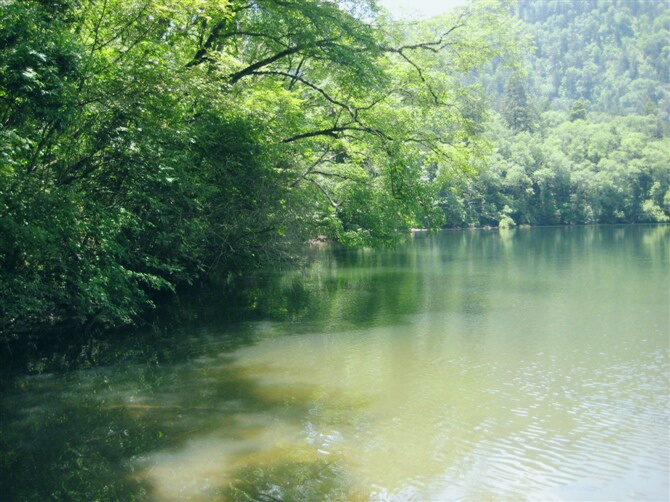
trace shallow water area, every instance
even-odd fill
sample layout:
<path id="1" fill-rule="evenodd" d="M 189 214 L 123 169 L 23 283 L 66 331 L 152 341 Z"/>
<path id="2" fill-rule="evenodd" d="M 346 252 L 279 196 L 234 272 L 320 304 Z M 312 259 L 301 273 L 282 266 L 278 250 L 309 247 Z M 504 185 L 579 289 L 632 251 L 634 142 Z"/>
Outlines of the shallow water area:
<path id="1" fill-rule="evenodd" d="M 20 473 L 30 461 L 42 466 L 43 479 L 35 483 L 62 496 L 84 493 L 150 500 L 663 500 L 669 497 L 670 369 L 670 226 L 548 228 L 420 234 L 395 250 L 318 251 L 308 267 L 279 275 L 266 301 L 275 311 L 264 321 L 247 321 L 234 326 L 207 326 L 187 336 L 194 353 L 174 363 L 115 365 L 67 374 L 23 378 L 3 396 L 3 446 L 12 450 L 4 464 Z M 231 347 L 230 337 L 249 340 Z"/>

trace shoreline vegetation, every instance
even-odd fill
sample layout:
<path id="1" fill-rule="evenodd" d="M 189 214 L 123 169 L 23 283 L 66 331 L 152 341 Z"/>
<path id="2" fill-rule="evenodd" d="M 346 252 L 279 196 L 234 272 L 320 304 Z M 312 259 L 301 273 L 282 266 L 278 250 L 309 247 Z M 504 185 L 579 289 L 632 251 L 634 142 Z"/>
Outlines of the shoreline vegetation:
<path id="1" fill-rule="evenodd" d="M 322 234 L 349 247 L 391 244 L 398 230 L 423 225 L 437 229 L 445 218 L 435 203 L 435 192 L 446 172 L 466 169 L 449 159 L 467 158 L 483 150 L 486 141 L 473 125 L 486 114 L 480 91 L 466 77 L 498 56 L 513 64 L 520 59 L 519 23 L 505 2 L 479 2 L 424 23 L 396 21 L 370 1 L 336 2 L 315 0 L 129 0 L 12 0 L 0 3 L 0 103 L 0 330 L 6 338 L 30 320 L 75 320 L 83 331 L 136 324 L 158 297 L 213 278 L 242 276 L 255 270 L 296 259 L 303 242 Z"/>
<path id="2" fill-rule="evenodd" d="M 371 1 L 275 0 L 200 0 L 11 0 L 0 3 L 0 348 L 8 359 L 50 337 L 48 325 L 77 340 L 94 332 L 115 333 L 151 325 L 152 313 L 187 289 L 222 283 L 231 291 L 256 271 L 298 261 L 305 246 L 333 242 L 348 248 L 390 246 L 407 233 L 453 228 L 519 228 L 548 225 L 663 223 L 670 222 L 670 67 L 667 59 L 670 11 L 659 2 L 587 2 L 477 1 L 426 21 L 395 20 Z"/>
<path id="3" fill-rule="evenodd" d="M 8 383 L 16 375 L 64 372 L 109 364 L 120 359 L 136 360 L 160 360 L 179 350 L 179 333 L 188 333 L 191 329 L 199 330 L 206 326 L 233 326 L 240 322 L 276 320 L 282 318 L 283 307 L 266 303 L 266 297 L 279 295 L 289 303 L 302 294 L 293 290 L 295 284 L 279 294 L 273 281 L 277 270 L 260 270 L 253 274 L 226 284 L 204 284 L 180 290 L 156 303 L 156 307 L 146 311 L 141 323 L 117 327 L 84 329 L 75 321 L 62 320 L 59 324 L 42 323 L 39 330 L 28 330 L 13 338 L 5 337 L 0 342 L 0 382 Z M 668 223 L 628 224 L 522 225 L 510 228 L 500 228 L 488 226 L 463 228 L 443 228 L 438 230 L 412 229 L 405 234 L 422 236 L 442 232 L 468 234 L 472 232 L 499 233 L 506 240 L 512 235 L 520 235 L 532 229 L 578 229 L 606 227 L 617 227 L 623 229 L 638 227 L 670 228 Z M 342 250 L 347 250 L 334 241 L 320 240 L 304 244 L 308 247 L 336 246 Z"/>

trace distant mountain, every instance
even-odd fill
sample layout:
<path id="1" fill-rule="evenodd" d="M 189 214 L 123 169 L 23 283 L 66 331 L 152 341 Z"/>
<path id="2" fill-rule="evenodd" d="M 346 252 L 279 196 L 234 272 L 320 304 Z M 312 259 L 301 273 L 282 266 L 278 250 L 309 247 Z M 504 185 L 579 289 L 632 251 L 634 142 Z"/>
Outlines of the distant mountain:
<path id="1" fill-rule="evenodd" d="M 670 96 L 670 3 L 661 1 L 621 0 L 519 0 L 515 12 L 524 22 L 533 42 L 523 69 L 514 72 L 500 64 L 480 77 L 494 111 L 486 129 L 494 150 L 485 161 L 473 160 L 480 173 L 471 180 L 455 180 L 443 190 L 441 203 L 449 226 L 612 223 L 670 222 Z"/>
<path id="2" fill-rule="evenodd" d="M 661 118 L 667 121 L 670 113 L 670 2 L 643 0 L 518 0 L 518 16 L 527 23 L 534 40 L 535 50 L 529 59 L 531 85 L 548 108 L 567 110 L 578 99 L 586 103 L 591 110 L 616 115 L 641 114 L 655 106 L 661 113 Z"/>

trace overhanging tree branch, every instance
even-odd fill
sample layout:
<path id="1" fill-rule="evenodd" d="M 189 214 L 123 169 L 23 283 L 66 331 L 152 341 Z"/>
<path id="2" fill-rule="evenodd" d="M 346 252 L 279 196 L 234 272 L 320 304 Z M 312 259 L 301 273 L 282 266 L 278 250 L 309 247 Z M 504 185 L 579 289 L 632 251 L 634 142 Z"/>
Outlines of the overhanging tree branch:
<path id="1" fill-rule="evenodd" d="M 293 182 L 290 186 L 293 187 L 297 186 L 303 179 L 305 179 L 308 174 L 317 166 L 323 162 L 324 162 L 325 157 L 332 151 L 328 145 L 324 150 L 319 158 L 309 167 L 305 171 L 300 177 Z"/>
<path id="2" fill-rule="evenodd" d="M 317 130 L 299 134 L 283 139 L 280 143 L 289 143 L 303 139 L 320 136 L 328 136 L 332 137 L 337 138 L 339 133 L 349 130 L 349 128 L 344 126 L 339 126 L 326 129 Z"/>
<path id="3" fill-rule="evenodd" d="M 232 84 L 234 84 L 238 81 L 246 76 L 253 74 L 258 70 L 284 58 L 310 48 L 315 47 L 323 47 L 333 43 L 334 39 L 324 39 L 311 44 L 299 45 L 292 47 L 286 49 L 246 67 L 246 68 L 234 73 L 229 77 Z"/>
<path id="4" fill-rule="evenodd" d="M 321 88 L 298 75 L 292 74 L 286 72 L 270 70 L 260 71 L 254 72 L 254 74 L 263 75 L 273 75 L 286 77 L 295 81 L 297 81 L 321 94 L 327 101 L 339 107 L 348 111 L 352 118 L 356 118 L 356 113 L 346 104 L 332 97 Z"/>
<path id="5" fill-rule="evenodd" d="M 464 27 L 466 24 L 464 19 L 468 13 L 467 9 L 461 12 L 454 25 L 441 35 L 437 40 L 405 45 L 398 47 L 383 47 L 383 52 L 400 54 L 404 51 L 409 50 L 427 50 L 436 53 L 443 49 L 447 46 L 445 39 L 457 29 Z"/>
<path id="6" fill-rule="evenodd" d="M 332 207 L 338 211 L 340 211 L 340 204 L 337 203 L 330 194 L 322 185 L 315 180 L 311 178 L 304 178 L 308 181 L 317 187 L 326 197 L 330 203 Z"/>
<path id="7" fill-rule="evenodd" d="M 201 46 L 192 59 L 186 66 L 188 68 L 201 64 L 205 59 L 207 55 L 221 35 L 221 31 L 226 27 L 230 18 L 226 17 L 216 23 L 205 41 Z M 231 13 L 235 14 L 244 10 L 251 8 L 251 4 L 245 4 L 235 8 L 231 9 Z M 230 35 L 234 37 L 234 34 Z"/>
<path id="8" fill-rule="evenodd" d="M 344 126 L 337 126 L 330 128 L 312 131 L 300 134 L 283 139 L 280 143 L 289 143 L 308 138 L 322 136 L 328 136 L 336 138 L 340 137 L 340 133 L 351 131 L 363 132 L 377 136 L 389 141 L 394 141 L 394 139 L 383 131 L 379 129 L 361 125 L 357 126 L 351 125 L 346 125 Z"/>

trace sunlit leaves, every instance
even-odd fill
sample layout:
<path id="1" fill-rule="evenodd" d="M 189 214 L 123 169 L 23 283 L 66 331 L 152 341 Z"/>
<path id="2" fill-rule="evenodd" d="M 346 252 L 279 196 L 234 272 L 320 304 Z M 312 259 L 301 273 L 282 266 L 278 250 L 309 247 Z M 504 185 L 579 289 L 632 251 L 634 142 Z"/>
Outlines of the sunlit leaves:
<path id="1" fill-rule="evenodd" d="M 496 139 L 497 153 L 486 160 L 479 176 L 455 194 L 443 193 L 443 203 L 450 223 L 495 225 L 505 205 L 511 209 L 505 214 L 518 223 L 544 224 L 581 223 L 666 222 L 670 211 L 665 195 L 670 187 L 670 152 L 665 141 L 656 139 L 653 134 L 653 117 L 612 118 L 599 124 L 584 121 L 570 122 L 566 114 L 562 115 L 564 122 L 557 125 L 559 117 L 550 111 L 541 119 L 542 129 L 534 133 L 521 133 L 510 136 L 498 134 Z"/>
<path id="2" fill-rule="evenodd" d="M 0 65 L 0 142 L 0 205 L 2 240 L 2 323 L 12 328 L 25 321 L 74 320 L 110 325 L 131 322 L 151 300 L 151 292 L 193 282 L 208 275 L 240 273 L 290 256 L 292 247 L 312 237 L 328 236 L 350 246 L 389 243 L 408 227 L 439 227 L 442 215 L 435 204 L 436 184 L 465 169 L 485 143 L 479 137 L 485 112 L 468 72 L 489 58 L 508 53 L 514 35 L 505 6 L 489 4 L 422 26 L 394 26 L 367 1 L 333 2 L 310 0 L 83 0 L 55 5 L 30 0 L 2 2 Z"/>

